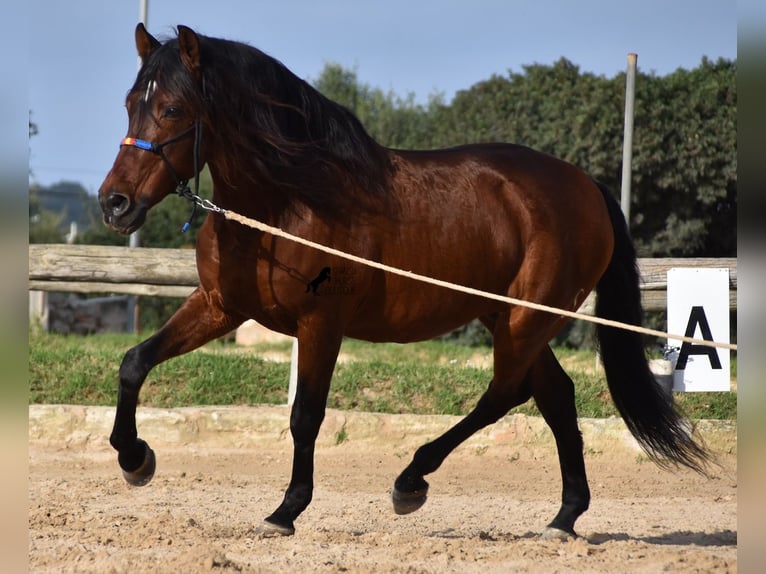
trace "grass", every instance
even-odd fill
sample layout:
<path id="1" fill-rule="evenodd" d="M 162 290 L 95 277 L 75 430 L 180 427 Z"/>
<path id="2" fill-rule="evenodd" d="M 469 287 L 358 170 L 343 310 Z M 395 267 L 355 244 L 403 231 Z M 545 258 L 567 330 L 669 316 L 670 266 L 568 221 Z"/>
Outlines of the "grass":
<path id="1" fill-rule="evenodd" d="M 150 374 L 141 392 L 141 404 L 158 407 L 172 407 L 186 405 L 203 405 L 281 403 L 286 401 L 289 364 L 265 361 L 250 353 L 233 356 L 218 353 L 194 352 L 158 365 Z M 140 340 L 129 335 L 69 336 L 36 333 L 29 336 L 30 403 L 101 405 L 116 405 L 119 366 L 125 351 Z"/>
<path id="2" fill-rule="evenodd" d="M 465 414 L 473 407 L 491 379 L 491 349 L 473 348 L 435 341 L 406 345 L 365 343 L 348 339 L 343 343 L 327 406 L 339 409 L 391 413 L 435 414 Z M 289 360 L 291 343 L 287 342 L 243 349 L 230 344 L 215 343 L 157 366 L 150 374 L 141 392 L 142 405 L 166 408 L 191 405 L 229 405 L 282 404 L 286 402 L 290 363 L 265 360 L 260 356 L 278 354 Z M 38 332 L 29 334 L 29 403 L 99 405 L 114 405 L 116 401 L 119 365 L 126 350 L 140 341 L 135 335 L 66 336 Z M 581 417 L 601 418 L 616 415 L 602 372 L 597 368 L 593 352 L 558 349 L 557 356 L 575 383 L 578 412 Z M 691 418 L 736 419 L 736 392 L 723 393 L 675 393 L 676 400 Z M 513 411 L 533 415 L 540 414 L 531 400 Z"/>

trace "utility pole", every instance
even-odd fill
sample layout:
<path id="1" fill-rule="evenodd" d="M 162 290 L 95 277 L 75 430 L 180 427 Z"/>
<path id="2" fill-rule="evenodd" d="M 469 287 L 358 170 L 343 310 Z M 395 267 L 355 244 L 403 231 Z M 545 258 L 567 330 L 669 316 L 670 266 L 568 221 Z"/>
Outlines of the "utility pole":
<path id="1" fill-rule="evenodd" d="M 624 126 L 623 161 L 621 191 L 621 207 L 629 229 L 630 225 L 631 183 L 632 161 L 632 150 L 634 115 L 635 89 L 637 54 L 633 53 L 628 53 L 627 58 L 626 90 Z"/>
<path id="2" fill-rule="evenodd" d="M 140 308 L 138 296 L 134 296 L 129 299 L 128 309 L 129 323 L 132 318 L 131 330 L 135 333 L 138 333 L 140 329 Z M 148 0 L 139 0 L 139 21 L 146 26 L 148 19 Z M 129 237 L 129 248 L 135 248 L 140 246 L 140 231 L 136 229 Z M 139 55 L 137 67 L 140 71 L 141 63 L 141 59 Z"/>

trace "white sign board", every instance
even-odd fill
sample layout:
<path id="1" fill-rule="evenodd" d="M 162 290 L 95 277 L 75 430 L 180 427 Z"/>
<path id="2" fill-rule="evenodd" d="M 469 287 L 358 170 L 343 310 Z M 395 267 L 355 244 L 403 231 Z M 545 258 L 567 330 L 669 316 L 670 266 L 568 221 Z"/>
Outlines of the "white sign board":
<path id="1" fill-rule="evenodd" d="M 669 333 L 728 344 L 730 335 L 729 324 L 729 269 L 672 268 L 667 272 L 667 312 Z M 673 391 L 730 391 L 730 350 L 683 342 L 676 339 L 668 339 L 668 345 L 672 350 L 668 357 L 673 365 Z"/>

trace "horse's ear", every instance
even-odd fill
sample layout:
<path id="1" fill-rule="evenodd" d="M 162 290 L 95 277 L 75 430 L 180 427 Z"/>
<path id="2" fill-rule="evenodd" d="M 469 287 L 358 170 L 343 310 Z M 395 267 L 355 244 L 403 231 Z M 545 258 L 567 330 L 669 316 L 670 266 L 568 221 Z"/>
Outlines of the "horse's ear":
<path id="1" fill-rule="evenodd" d="M 181 59 L 184 65 L 193 75 L 198 77 L 200 72 L 200 44 L 199 37 L 192 29 L 182 25 L 178 25 L 178 40 Z"/>
<path id="2" fill-rule="evenodd" d="M 148 32 L 143 23 L 139 22 L 135 30 L 135 39 L 137 51 L 142 61 L 146 61 L 153 51 L 162 44 Z"/>

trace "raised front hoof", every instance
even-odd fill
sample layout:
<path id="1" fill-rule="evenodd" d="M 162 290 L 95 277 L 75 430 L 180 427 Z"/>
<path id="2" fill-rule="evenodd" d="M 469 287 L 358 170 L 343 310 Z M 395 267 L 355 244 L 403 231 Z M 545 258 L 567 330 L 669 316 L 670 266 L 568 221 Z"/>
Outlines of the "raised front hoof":
<path id="1" fill-rule="evenodd" d="M 292 536 L 295 532 L 295 528 L 292 526 L 286 526 L 280 525 L 264 520 L 262 524 L 251 531 L 253 535 L 259 538 L 270 538 L 284 536 Z"/>
<path id="2" fill-rule="evenodd" d="M 410 492 L 403 492 L 398 490 L 394 486 L 391 497 L 395 513 L 399 515 L 403 515 L 411 513 L 419 509 L 425 504 L 427 497 L 428 487 Z"/>
<path id="3" fill-rule="evenodd" d="M 553 527 L 547 526 L 540 536 L 544 540 L 552 540 L 567 541 L 574 540 L 578 538 L 577 534 L 574 531 L 570 532 Z"/>
<path id="4" fill-rule="evenodd" d="M 156 458 L 152 449 L 143 441 L 139 439 L 138 442 L 145 448 L 143 461 L 139 467 L 133 470 L 122 469 L 123 476 L 127 483 L 132 486 L 143 486 L 149 483 L 153 478 L 156 468 Z"/>

